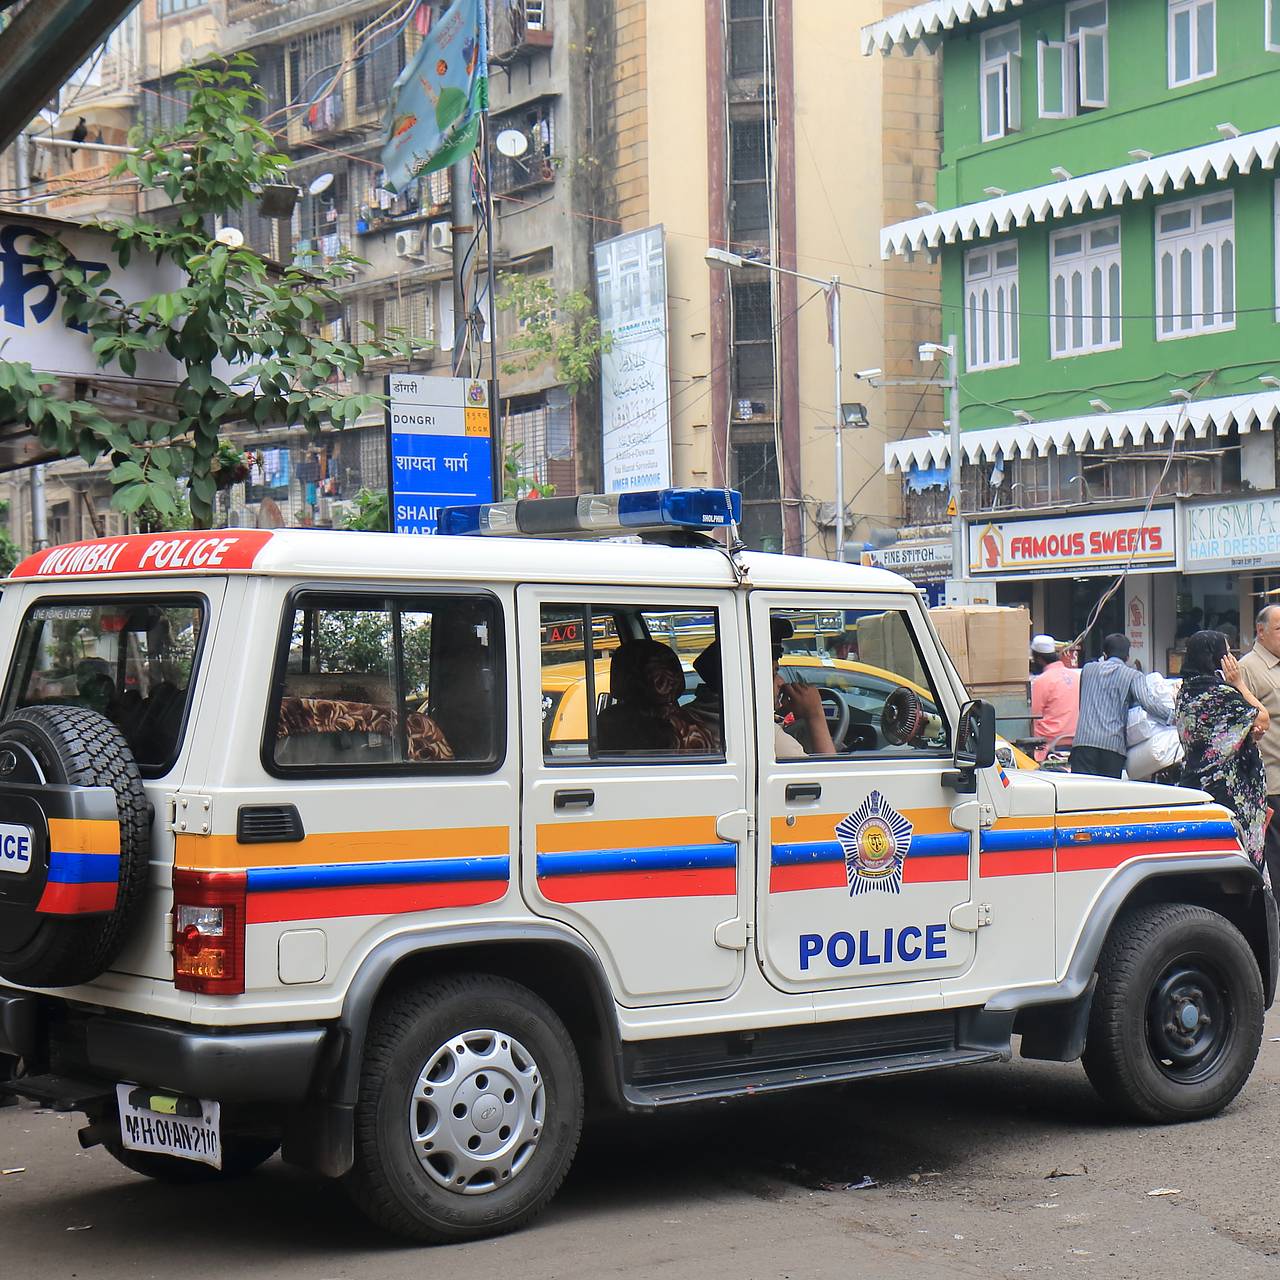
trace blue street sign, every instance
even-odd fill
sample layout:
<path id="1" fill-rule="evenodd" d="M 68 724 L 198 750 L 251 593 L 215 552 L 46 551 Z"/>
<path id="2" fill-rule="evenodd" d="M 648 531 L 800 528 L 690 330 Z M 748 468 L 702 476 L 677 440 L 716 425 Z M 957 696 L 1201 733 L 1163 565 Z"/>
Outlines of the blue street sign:
<path id="1" fill-rule="evenodd" d="M 387 377 L 388 472 L 392 527 L 396 533 L 435 534 L 442 507 L 490 501 L 495 497 L 488 384 L 478 379 L 396 374 Z"/>

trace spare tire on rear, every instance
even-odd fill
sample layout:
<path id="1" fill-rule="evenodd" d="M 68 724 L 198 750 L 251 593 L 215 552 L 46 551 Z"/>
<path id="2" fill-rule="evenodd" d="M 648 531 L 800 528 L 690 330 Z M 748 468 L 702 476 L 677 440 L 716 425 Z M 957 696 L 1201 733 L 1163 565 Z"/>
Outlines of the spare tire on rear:
<path id="1" fill-rule="evenodd" d="M 22 844 L 0 846 L 0 977 L 17 984 L 39 987 L 70 986 L 90 981 L 109 968 L 126 941 L 144 897 L 149 861 L 150 812 L 138 768 L 121 730 L 99 712 L 75 706 L 45 706 L 20 709 L 0 723 L 0 834 L 21 841 L 23 828 L 31 833 L 25 867 L 3 857 L 4 849 L 21 850 Z"/>

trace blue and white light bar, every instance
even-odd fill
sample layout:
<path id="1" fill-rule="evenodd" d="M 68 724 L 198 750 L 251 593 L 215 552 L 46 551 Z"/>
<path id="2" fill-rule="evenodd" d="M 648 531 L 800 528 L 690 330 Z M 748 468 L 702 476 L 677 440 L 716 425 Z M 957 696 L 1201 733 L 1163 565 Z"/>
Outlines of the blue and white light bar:
<path id="1" fill-rule="evenodd" d="M 568 537 L 581 534 L 613 535 L 677 528 L 708 530 L 741 522 L 741 494 L 729 489 L 673 488 L 618 494 L 532 499 L 444 508 L 439 515 L 438 533 L 444 535 L 520 536 L 551 536 Z"/>

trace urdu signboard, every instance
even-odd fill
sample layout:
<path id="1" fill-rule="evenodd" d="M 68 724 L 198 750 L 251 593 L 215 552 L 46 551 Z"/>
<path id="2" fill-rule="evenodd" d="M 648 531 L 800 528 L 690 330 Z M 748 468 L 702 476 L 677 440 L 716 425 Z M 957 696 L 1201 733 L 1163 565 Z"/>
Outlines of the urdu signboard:
<path id="1" fill-rule="evenodd" d="M 659 225 L 598 243 L 594 248 L 601 333 L 610 348 L 601 354 L 602 462 L 605 493 L 615 493 L 669 487 L 672 482 L 666 263 L 663 227 Z"/>

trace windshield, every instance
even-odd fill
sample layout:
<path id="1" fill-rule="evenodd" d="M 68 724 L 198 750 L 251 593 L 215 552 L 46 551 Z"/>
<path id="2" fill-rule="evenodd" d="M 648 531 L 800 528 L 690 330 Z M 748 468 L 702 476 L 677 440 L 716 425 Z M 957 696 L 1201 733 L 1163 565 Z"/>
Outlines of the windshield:
<path id="1" fill-rule="evenodd" d="M 59 705 L 87 707 L 108 717 L 121 730 L 143 775 L 161 775 L 171 766 L 178 753 L 203 626 L 203 603 L 194 599 L 117 598 L 103 601 L 66 600 L 35 605 L 22 620 L 6 712 L 25 707 Z"/>

